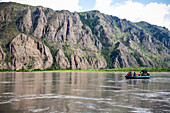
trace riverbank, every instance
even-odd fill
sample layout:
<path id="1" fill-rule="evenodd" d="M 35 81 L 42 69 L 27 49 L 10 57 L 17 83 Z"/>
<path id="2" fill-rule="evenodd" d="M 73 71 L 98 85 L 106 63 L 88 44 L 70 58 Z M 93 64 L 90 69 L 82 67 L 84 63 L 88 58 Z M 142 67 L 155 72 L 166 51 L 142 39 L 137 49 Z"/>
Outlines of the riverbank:
<path id="1" fill-rule="evenodd" d="M 51 70 L 45 69 L 47 70 L 42 70 L 38 69 L 30 71 L 31 70 L 5 70 L 7 69 L 3 70 L 0 70 L 0 72 L 128 72 L 132 71 L 132 72 L 136 71 L 134 72 L 139 72 L 143 69 L 145 69 L 149 72 L 170 72 L 170 69 L 169 68 L 165 68 L 151 67 L 132 67 L 130 68 L 123 68 L 107 69 L 96 69 L 80 70 Z"/>

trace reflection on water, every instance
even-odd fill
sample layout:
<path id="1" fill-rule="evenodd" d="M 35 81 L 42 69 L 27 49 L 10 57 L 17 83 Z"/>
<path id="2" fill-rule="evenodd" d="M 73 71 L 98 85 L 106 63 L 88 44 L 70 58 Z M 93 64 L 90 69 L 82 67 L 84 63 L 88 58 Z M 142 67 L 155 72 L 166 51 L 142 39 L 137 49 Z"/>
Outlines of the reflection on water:
<path id="1" fill-rule="evenodd" d="M 129 84 L 138 85 L 145 84 L 149 84 L 150 83 L 150 79 L 138 79 L 140 80 L 134 79 L 131 79 L 127 80 L 128 85 Z"/>
<path id="2" fill-rule="evenodd" d="M 126 80 L 124 76 L 122 76 L 126 73 L 97 73 L 70 72 L 66 73 L 0 73 L 0 113 L 29 112 L 67 112 L 154 112 L 170 112 L 170 77 L 169 73 L 152 73 L 152 78 L 148 80 Z"/>

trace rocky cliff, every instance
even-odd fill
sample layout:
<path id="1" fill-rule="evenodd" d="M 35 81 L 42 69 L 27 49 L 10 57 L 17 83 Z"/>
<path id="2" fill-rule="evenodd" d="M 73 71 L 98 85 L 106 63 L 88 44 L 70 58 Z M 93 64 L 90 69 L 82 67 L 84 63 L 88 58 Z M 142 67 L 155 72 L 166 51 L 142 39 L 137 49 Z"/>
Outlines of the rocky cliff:
<path id="1" fill-rule="evenodd" d="M 69 69 L 70 68 L 70 64 L 69 60 L 65 57 L 65 55 L 60 48 L 57 52 L 57 54 L 55 58 L 56 58 L 56 63 L 60 70 L 61 69 Z"/>
<path id="2" fill-rule="evenodd" d="M 0 3 L 0 51 L 0 69 L 45 69 L 49 68 L 54 69 L 90 69 L 113 68 L 128 67 L 147 66 L 170 67 L 170 52 L 169 48 L 170 32 L 168 29 L 143 22 L 135 23 L 109 15 L 103 14 L 98 11 L 93 11 L 77 13 L 77 12 L 72 13 L 66 10 L 56 11 L 48 8 L 31 6 L 21 4 L 11 3 Z"/>
<path id="3" fill-rule="evenodd" d="M 16 70 L 23 69 L 31 69 L 29 70 L 38 69 L 45 69 L 51 67 L 51 66 L 53 62 L 53 58 L 48 47 L 40 42 L 35 40 L 34 40 L 28 36 L 24 34 L 20 34 L 14 38 L 10 44 L 10 49 L 11 59 L 10 66 L 9 64 L 10 69 L 14 70 L 15 68 Z"/>

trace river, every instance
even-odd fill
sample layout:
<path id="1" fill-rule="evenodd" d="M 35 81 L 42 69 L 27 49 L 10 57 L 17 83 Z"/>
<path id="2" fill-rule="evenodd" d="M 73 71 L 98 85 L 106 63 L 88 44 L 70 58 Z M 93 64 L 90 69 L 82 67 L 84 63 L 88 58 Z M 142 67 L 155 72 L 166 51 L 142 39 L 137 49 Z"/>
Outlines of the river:
<path id="1" fill-rule="evenodd" d="M 124 76 L 125 73 L 107 73 L 73 72 L 53 72 L 18 72 L 14 73 L 0 73 L 0 113 L 45 113 L 68 112 L 72 113 L 77 112 L 113 112 L 118 113 L 116 112 L 125 113 L 129 112 L 146 113 L 164 113 L 170 112 L 170 73 L 151 73 L 152 78 L 148 80 L 126 80 Z"/>

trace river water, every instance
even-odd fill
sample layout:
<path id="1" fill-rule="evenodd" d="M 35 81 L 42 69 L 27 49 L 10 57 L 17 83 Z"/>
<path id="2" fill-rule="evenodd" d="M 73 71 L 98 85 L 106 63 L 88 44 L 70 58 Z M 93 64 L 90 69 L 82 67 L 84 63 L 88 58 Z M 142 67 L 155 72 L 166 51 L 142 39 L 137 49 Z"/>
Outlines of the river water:
<path id="1" fill-rule="evenodd" d="M 106 112 L 110 113 L 115 112 L 125 113 L 129 112 L 142 113 L 148 112 L 153 113 L 170 113 L 170 73 L 151 73 L 153 77 L 148 80 L 126 80 L 124 76 L 125 73 L 100 73 L 78 72 L 68 72 L 56 73 L 44 72 L 46 73 L 39 72 L 35 73 L 31 72 L 32 73 L 19 72 L 21 73 L 0 73 L 0 113 L 45 113 L 68 112 L 72 113 L 77 112 Z"/>

